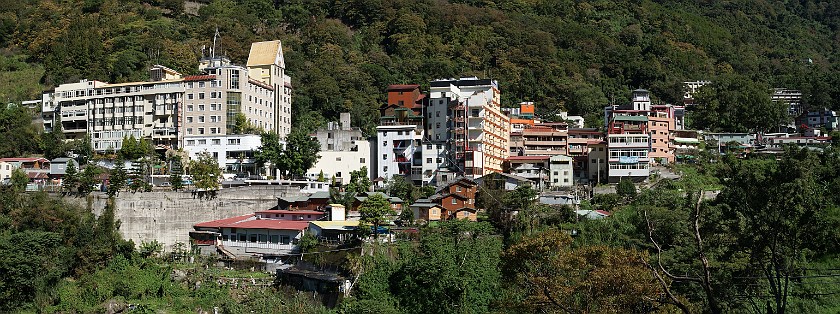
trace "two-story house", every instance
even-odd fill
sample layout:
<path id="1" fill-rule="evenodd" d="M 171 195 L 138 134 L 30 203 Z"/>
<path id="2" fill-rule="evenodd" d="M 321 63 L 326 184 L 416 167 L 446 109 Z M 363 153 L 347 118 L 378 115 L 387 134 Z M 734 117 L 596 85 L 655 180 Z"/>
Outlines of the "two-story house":
<path id="1" fill-rule="evenodd" d="M 433 195 L 426 199 L 421 199 L 410 206 L 415 214 L 415 219 L 430 221 L 437 220 L 466 219 L 472 221 L 477 221 L 475 199 L 478 185 L 475 181 L 465 178 L 458 178 L 440 189 Z M 436 211 L 440 211 L 439 218 L 433 215 Z"/>

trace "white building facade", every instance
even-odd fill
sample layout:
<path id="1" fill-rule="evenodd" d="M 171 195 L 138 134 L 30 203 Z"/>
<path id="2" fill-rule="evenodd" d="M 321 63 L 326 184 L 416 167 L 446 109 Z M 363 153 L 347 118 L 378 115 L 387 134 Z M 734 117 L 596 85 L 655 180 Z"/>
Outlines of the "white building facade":
<path id="1" fill-rule="evenodd" d="M 390 126 L 377 126 L 376 152 L 377 176 L 387 180 L 396 175 L 402 175 L 408 177 L 415 171 L 419 174 L 422 173 L 422 150 L 421 142 L 423 138 L 423 130 L 414 125 L 394 125 Z"/>
<path id="2" fill-rule="evenodd" d="M 510 125 L 510 118 L 501 111 L 498 83 L 494 80 L 469 77 L 456 80 L 437 80 L 430 83 L 430 98 L 426 113 L 428 137 L 430 141 L 447 143 L 448 149 L 458 171 L 470 178 L 480 177 L 489 173 L 502 171 L 502 163 L 509 157 Z"/>
<path id="3" fill-rule="evenodd" d="M 321 149 L 319 153 L 320 157 L 314 166 L 306 172 L 307 179 L 316 180 L 322 173 L 326 182 L 334 182 L 338 184 L 347 184 L 350 180 L 350 173 L 366 166 L 369 178 L 373 180 L 376 170 L 374 165 L 373 144 L 364 135 L 360 129 L 351 127 L 349 113 L 341 113 L 339 122 L 329 122 L 327 127 L 316 131 L 315 138 L 319 141 Z"/>

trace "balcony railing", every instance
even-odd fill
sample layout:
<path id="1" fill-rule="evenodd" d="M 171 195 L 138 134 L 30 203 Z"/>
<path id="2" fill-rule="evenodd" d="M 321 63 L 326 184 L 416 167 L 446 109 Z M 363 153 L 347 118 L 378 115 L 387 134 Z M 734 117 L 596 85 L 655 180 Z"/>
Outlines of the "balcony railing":
<path id="1" fill-rule="evenodd" d="M 248 253 L 253 249 L 263 251 L 275 251 L 279 253 L 286 253 L 291 252 L 297 250 L 297 245 L 291 244 L 287 244 L 264 242 L 233 241 L 226 240 L 228 241 L 222 240 L 221 244 L 226 247 L 233 247 L 244 248 Z"/>

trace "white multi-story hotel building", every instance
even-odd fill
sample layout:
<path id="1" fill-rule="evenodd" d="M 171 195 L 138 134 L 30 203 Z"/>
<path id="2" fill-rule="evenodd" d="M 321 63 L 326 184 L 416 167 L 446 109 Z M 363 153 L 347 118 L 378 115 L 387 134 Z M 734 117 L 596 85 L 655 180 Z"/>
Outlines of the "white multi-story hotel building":
<path id="1" fill-rule="evenodd" d="M 500 111 L 500 94 L 497 81 L 488 79 L 479 79 L 474 77 L 455 80 L 437 80 L 430 83 L 429 103 L 426 111 L 428 139 L 433 142 L 445 142 L 458 171 L 471 178 L 480 177 L 489 173 L 502 171 L 502 163 L 509 157 L 510 118 Z"/>
<path id="2" fill-rule="evenodd" d="M 80 139 L 89 133 L 94 150 L 101 152 L 111 149 L 119 151 L 124 137 L 132 136 L 149 140 L 160 150 L 184 148 L 192 157 L 205 150 L 218 159 L 220 165 L 231 171 L 244 172 L 256 171 L 252 151 L 261 146 L 259 134 L 242 134 L 244 125 L 237 123 L 237 117 L 242 115 L 251 133 L 260 131 L 277 132 L 283 139 L 291 128 L 291 80 L 286 74 L 280 41 L 254 43 L 247 67 L 232 64 L 228 58 L 212 55 L 201 59 L 199 69 L 202 73 L 198 75 L 184 76 L 174 70 L 158 65 L 150 68 L 150 81 L 113 84 L 104 82 L 83 80 L 78 83 L 64 84 L 42 96 L 42 108 L 45 130 L 50 132 L 59 121 L 67 139 Z"/>
<path id="3" fill-rule="evenodd" d="M 111 149 L 120 150 L 123 138 L 132 135 L 136 138 L 148 138 L 159 149 L 175 148 L 178 144 L 178 107 L 184 95 L 183 79 L 180 74 L 173 70 L 162 66 L 151 67 L 151 80 L 147 82 L 137 82 L 113 84 L 92 80 L 83 80 L 77 83 L 59 85 L 55 90 L 42 94 L 42 112 L 45 130 L 50 132 L 59 122 L 67 139 L 80 139 L 89 134 L 94 150 L 101 152 Z"/>

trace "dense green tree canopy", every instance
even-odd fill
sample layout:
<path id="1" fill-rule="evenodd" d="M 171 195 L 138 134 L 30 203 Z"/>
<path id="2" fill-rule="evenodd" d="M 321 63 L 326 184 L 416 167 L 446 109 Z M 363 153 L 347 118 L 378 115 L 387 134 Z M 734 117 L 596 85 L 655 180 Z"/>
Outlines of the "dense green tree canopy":
<path id="1" fill-rule="evenodd" d="M 714 131 L 745 132 L 764 132 L 771 131 L 789 121 L 788 108 L 784 103 L 770 101 L 770 86 L 751 81 L 748 77 L 741 75 L 724 75 L 716 78 L 714 82 L 700 89 L 695 98 L 697 109 L 692 116 L 692 120 L 696 129 L 706 129 Z"/>
<path id="2" fill-rule="evenodd" d="M 7 68 L 21 78 L 21 84 L 4 85 L 0 93 L 36 99 L 37 89 L 14 91 L 9 89 L 43 83 L 43 89 L 84 78 L 119 82 L 147 79 L 147 63 L 160 63 L 187 74 L 196 73 L 200 46 L 209 45 L 216 27 L 221 31 L 220 48 L 238 64 L 246 61 L 251 41 L 280 39 L 284 42 L 285 60 L 295 88 L 293 122 L 309 130 L 327 120 L 337 119 L 340 112 L 352 112 L 353 124 L 372 134 L 386 86 L 395 83 L 426 83 L 432 79 L 474 75 L 499 79 L 504 106 L 533 100 L 542 114 L 564 109 L 583 115 L 599 113 L 605 104 L 626 102 L 634 88 L 649 88 L 660 101 L 680 103 L 683 81 L 712 79 L 733 74 L 774 87 L 788 87 L 809 92 L 808 103 L 818 106 L 837 107 L 840 99 L 837 37 L 840 6 L 835 1 L 815 0 L 792 1 L 770 0 L 757 3 L 746 1 L 701 2 L 682 0 L 652 1 L 507 1 L 357 0 L 338 3 L 327 1 L 212 0 L 197 10 L 180 11 L 179 1 L 126 2 L 89 0 L 83 4 L 70 2 L 26 2 L 0 8 L 0 46 L 14 55 L 0 62 L 0 70 Z"/>

